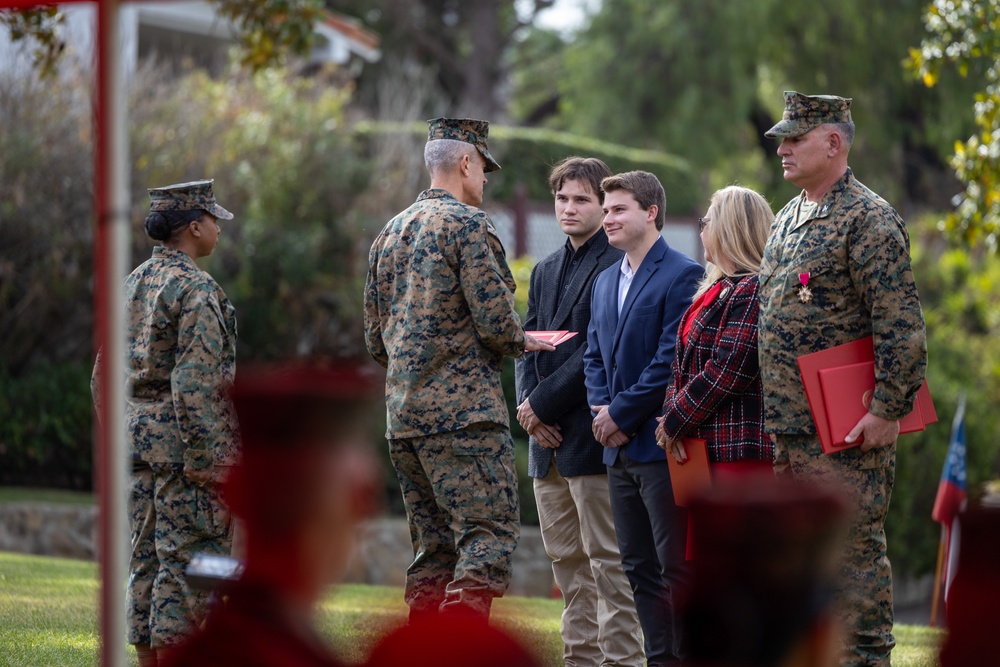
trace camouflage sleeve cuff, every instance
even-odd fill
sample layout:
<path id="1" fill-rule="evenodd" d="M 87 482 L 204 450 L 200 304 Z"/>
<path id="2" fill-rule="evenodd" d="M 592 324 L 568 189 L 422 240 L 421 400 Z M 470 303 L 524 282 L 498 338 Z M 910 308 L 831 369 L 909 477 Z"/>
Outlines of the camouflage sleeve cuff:
<path id="1" fill-rule="evenodd" d="M 912 401 L 908 403 L 904 400 L 894 401 L 881 400 L 876 396 L 872 401 L 869 408 L 869 412 L 874 415 L 883 419 L 890 420 L 897 420 L 901 419 L 911 412 L 913 408 Z"/>
<path id="2" fill-rule="evenodd" d="M 192 470 L 211 470 L 214 465 L 214 451 L 205 449 L 194 449 L 190 448 L 184 451 L 184 463 L 186 467 Z"/>

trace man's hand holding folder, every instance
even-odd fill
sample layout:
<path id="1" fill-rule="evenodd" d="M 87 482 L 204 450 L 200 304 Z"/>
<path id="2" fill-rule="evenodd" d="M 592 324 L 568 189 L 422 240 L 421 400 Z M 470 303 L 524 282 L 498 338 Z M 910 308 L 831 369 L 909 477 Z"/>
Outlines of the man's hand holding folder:
<path id="1" fill-rule="evenodd" d="M 828 454 L 860 445 L 863 451 L 892 444 L 900 434 L 924 429 L 926 424 L 938 421 L 925 379 L 916 395 L 912 411 L 900 420 L 887 420 L 868 411 L 875 388 L 874 350 L 872 338 L 868 337 L 797 358 L 801 378 L 823 451 Z"/>
<path id="2" fill-rule="evenodd" d="M 859 444 L 862 451 L 867 451 L 874 448 L 887 446 L 895 442 L 900 432 L 900 422 L 896 420 L 887 420 L 867 412 L 845 438 L 847 445 Z"/>

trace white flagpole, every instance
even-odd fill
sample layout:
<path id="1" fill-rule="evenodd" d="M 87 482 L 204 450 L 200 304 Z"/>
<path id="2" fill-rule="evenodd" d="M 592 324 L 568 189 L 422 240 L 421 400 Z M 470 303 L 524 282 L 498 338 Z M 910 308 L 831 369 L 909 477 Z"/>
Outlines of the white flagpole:
<path id="1" fill-rule="evenodd" d="M 95 78 L 94 98 L 95 142 L 94 188 L 96 219 L 94 239 L 95 265 L 95 343 L 103 349 L 99 379 L 101 425 L 95 428 L 95 484 L 99 501 L 98 539 L 100 563 L 99 623 L 100 637 L 100 666 L 121 667 L 125 665 L 125 619 L 124 598 L 126 539 L 124 498 L 126 494 L 126 455 L 124 417 L 124 344 L 125 321 L 121 287 L 125 274 L 129 242 L 127 142 L 123 78 L 120 63 L 119 0 L 101 0 L 96 3 Z"/>

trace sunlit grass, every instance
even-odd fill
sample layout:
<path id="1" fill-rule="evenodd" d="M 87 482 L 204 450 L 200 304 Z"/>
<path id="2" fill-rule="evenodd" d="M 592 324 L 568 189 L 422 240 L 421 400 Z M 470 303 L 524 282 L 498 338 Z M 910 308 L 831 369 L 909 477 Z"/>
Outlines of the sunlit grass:
<path id="1" fill-rule="evenodd" d="M 94 665 L 97 648 L 97 639 L 95 629 L 97 590 L 96 568 L 92 562 L 0 553 L 0 648 L 0 666 Z"/>
<path id="2" fill-rule="evenodd" d="M 96 664 L 97 651 L 96 612 L 98 589 L 96 565 L 92 562 L 15 554 L 0 552 L 0 667 L 90 667 Z M 399 588 L 383 586 L 345 585 L 331 592 L 319 611 L 318 622 L 321 630 L 344 661 L 361 662 L 384 632 L 405 622 L 408 613 Z M 562 648 L 559 632 L 561 600 L 509 597 L 495 601 L 492 622 L 514 634 L 548 666 L 562 665 Z M 900 625 L 896 627 L 897 646 L 893 653 L 892 667 L 936 667 L 942 632 L 933 628 Z M 135 665 L 134 651 L 129 651 L 130 664 Z"/>
<path id="3" fill-rule="evenodd" d="M 897 625 L 894 629 L 897 644 L 892 654 L 892 667 L 937 667 L 939 649 L 944 636 L 942 631 L 934 628 L 909 625 Z"/>

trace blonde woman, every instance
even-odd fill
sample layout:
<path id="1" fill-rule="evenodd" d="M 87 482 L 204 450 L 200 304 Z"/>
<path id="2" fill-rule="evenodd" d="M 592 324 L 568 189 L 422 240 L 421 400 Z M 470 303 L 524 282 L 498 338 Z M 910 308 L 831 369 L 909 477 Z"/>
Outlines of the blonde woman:
<path id="1" fill-rule="evenodd" d="M 757 348 L 758 322 L 758 271 L 773 219 L 773 213 L 766 200 L 752 189 L 730 185 L 712 195 L 708 212 L 699 221 L 702 241 L 709 268 L 679 326 L 672 372 L 672 384 L 667 388 L 661 421 L 657 431 L 657 443 L 680 462 L 688 460 L 681 438 L 698 438 L 706 440 L 713 476 L 772 470 L 773 444 L 764 430 L 762 395 Z"/>

